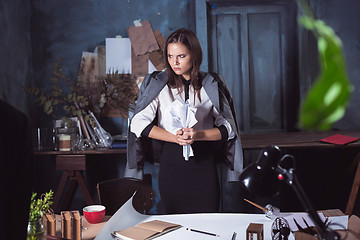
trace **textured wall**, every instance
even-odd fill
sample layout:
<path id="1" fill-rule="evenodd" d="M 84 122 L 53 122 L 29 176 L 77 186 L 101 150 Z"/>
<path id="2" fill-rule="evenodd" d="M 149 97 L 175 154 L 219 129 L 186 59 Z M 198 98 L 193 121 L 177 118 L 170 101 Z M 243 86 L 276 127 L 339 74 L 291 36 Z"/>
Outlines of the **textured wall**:
<path id="1" fill-rule="evenodd" d="M 33 3 L 32 34 L 32 41 L 34 65 L 34 78 L 39 85 L 46 85 L 50 81 L 52 64 L 60 57 L 64 59 L 64 66 L 65 73 L 73 74 L 77 73 L 83 51 L 93 52 L 96 46 L 105 46 L 105 38 L 114 37 L 119 34 L 124 37 L 128 37 L 126 28 L 132 25 L 134 20 L 141 19 L 141 21 L 150 20 L 153 30 L 159 29 L 165 37 L 175 29 L 182 27 L 193 29 L 194 3 L 190 0 L 167 1 L 151 0 L 109 0 L 105 1 L 97 0 L 82 0 L 78 1 L 64 0 L 60 1 L 34 0 Z"/>
<path id="2" fill-rule="evenodd" d="M 30 24 L 31 10 L 30 2 L 23 0 L 2 0 L 0 3 L 0 82 L 0 98 L 4 100 L 20 110 L 20 111 L 27 112 L 27 101 L 22 86 L 31 80 L 32 63 L 31 60 L 31 28 Z"/>
<path id="3" fill-rule="evenodd" d="M 93 51 L 96 46 L 105 45 L 105 38 L 119 36 L 127 37 L 126 28 L 134 24 L 132 20 L 141 19 L 141 21 L 150 20 L 153 30 L 159 29 L 162 34 L 166 37 L 170 32 L 179 27 L 191 27 L 192 18 L 187 16 L 192 13 L 192 2 L 187 0 L 177 1 L 139 0 L 126 0 L 90 1 L 86 0 L 78 1 L 42 1 L 34 0 L 34 13 L 32 21 L 34 62 L 35 72 L 38 78 L 47 81 L 50 67 L 53 62 L 59 57 L 64 58 L 64 68 L 71 72 L 76 73 L 80 60 L 82 51 Z"/>
<path id="4" fill-rule="evenodd" d="M 337 0 L 324 0 L 320 1 L 316 1 L 318 4 L 317 8 L 318 18 L 324 20 L 326 24 L 332 27 L 335 32 L 343 42 L 343 48 L 347 64 L 348 76 L 355 89 L 352 94 L 350 103 L 346 111 L 344 118 L 335 124 L 334 127 L 351 130 L 354 129 L 360 129 L 360 113 L 359 109 L 360 95 L 360 40 L 360 18 L 358 14 L 360 11 L 360 2 L 355 0 L 349 0 L 341 1 L 341 5 Z"/>

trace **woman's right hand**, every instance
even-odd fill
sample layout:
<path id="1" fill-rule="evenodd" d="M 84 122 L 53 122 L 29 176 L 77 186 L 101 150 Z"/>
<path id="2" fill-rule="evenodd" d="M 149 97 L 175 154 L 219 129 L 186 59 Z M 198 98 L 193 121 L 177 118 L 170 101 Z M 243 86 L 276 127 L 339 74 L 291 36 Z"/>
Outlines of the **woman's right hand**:
<path id="1" fill-rule="evenodd" d="M 195 139 L 195 130 L 194 132 L 193 128 L 182 128 L 176 132 L 177 142 L 178 144 L 183 146 L 185 145 L 189 145 L 193 143 Z"/>

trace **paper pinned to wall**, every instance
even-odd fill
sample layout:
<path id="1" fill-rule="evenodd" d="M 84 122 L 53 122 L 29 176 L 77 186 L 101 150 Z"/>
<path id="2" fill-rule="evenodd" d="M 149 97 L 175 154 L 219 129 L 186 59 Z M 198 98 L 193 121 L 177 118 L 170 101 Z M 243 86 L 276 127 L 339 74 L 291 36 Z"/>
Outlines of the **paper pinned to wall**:
<path id="1" fill-rule="evenodd" d="M 148 64 L 148 73 L 153 73 L 151 72 L 157 71 L 157 69 L 149 59 Z"/>
<path id="2" fill-rule="evenodd" d="M 159 47 L 157 42 L 149 20 L 147 20 L 143 22 L 142 21 L 141 26 L 137 26 L 133 25 L 128 28 L 127 29 L 128 34 L 131 41 L 134 52 L 137 56 L 145 54 L 159 49 Z"/>
<path id="3" fill-rule="evenodd" d="M 111 73 L 117 71 L 121 74 L 131 74 L 131 43 L 129 38 L 106 38 L 106 71 L 107 73 Z"/>
<path id="4" fill-rule="evenodd" d="M 98 68 L 99 76 L 101 77 L 105 77 L 106 75 L 106 47 L 104 46 L 97 46 L 94 51 L 95 54 L 97 54 L 98 60 Z"/>
<path id="5" fill-rule="evenodd" d="M 150 54 L 141 55 L 137 56 L 132 52 L 132 75 L 138 78 L 139 77 L 145 77 L 147 73 L 152 73 L 153 71 L 162 70 L 154 66 L 154 64 L 149 59 Z"/>
<path id="6" fill-rule="evenodd" d="M 97 77 L 99 74 L 98 57 L 97 53 L 86 52 L 82 52 L 81 65 L 80 63 L 79 75 L 78 77 L 82 80 L 81 84 L 88 84 L 90 85 L 94 83 L 94 81 L 98 81 Z"/>
<path id="7" fill-rule="evenodd" d="M 164 49 L 165 45 L 165 39 L 159 30 L 154 31 L 154 35 L 158 44 L 160 48 L 160 50 L 157 50 L 149 53 L 149 58 L 150 60 L 157 70 L 161 71 L 165 68 L 165 64 L 163 54 Z"/>
<path id="8" fill-rule="evenodd" d="M 80 88 L 85 91 L 87 95 L 92 97 L 88 99 L 91 106 L 94 106 L 94 111 L 99 112 L 98 105 L 98 100 L 100 97 L 100 93 L 99 88 L 101 88 L 103 84 L 101 79 L 99 77 L 99 72 L 98 57 L 97 53 L 83 52 L 82 55 L 81 62 L 78 73 L 77 83 Z"/>
<path id="9" fill-rule="evenodd" d="M 149 54 L 149 58 L 151 63 L 157 70 L 162 71 L 165 67 L 164 59 L 162 54 L 158 51 L 154 51 L 150 53 Z"/>
<path id="10" fill-rule="evenodd" d="M 148 63 L 149 59 L 148 54 L 147 54 L 136 56 L 132 48 L 132 57 L 132 75 L 138 77 L 145 76 L 148 72 Z"/>
<path id="11" fill-rule="evenodd" d="M 166 40 L 165 39 L 161 33 L 160 30 L 156 30 L 154 33 L 154 35 L 159 46 L 161 51 L 164 51 L 165 45 Z"/>

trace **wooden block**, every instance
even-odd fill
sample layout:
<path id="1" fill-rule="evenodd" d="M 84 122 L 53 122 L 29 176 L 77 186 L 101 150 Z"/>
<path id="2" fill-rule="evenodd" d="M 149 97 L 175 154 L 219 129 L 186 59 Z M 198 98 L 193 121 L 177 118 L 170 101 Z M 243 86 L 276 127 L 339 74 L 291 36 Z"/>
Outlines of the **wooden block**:
<path id="1" fill-rule="evenodd" d="M 67 239 L 72 239 L 71 232 L 71 215 L 69 211 L 61 211 L 60 216 L 61 214 L 61 233 L 62 231 L 61 237 Z"/>
<path id="2" fill-rule="evenodd" d="M 262 240 L 264 239 L 263 234 L 263 224 L 251 223 L 250 223 L 246 231 L 246 239 L 249 240 Z"/>
<path id="3" fill-rule="evenodd" d="M 325 210 L 317 211 L 323 213 L 325 217 L 343 216 L 346 215 L 339 209 L 327 209 L 329 210 Z"/>
<path id="4" fill-rule="evenodd" d="M 47 229 L 47 234 L 51 236 L 56 236 L 56 225 L 55 218 L 54 214 L 49 213 L 45 213 L 44 216 L 43 220 L 44 224 Z"/>
<path id="5" fill-rule="evenodd" d="M 72 229 L 72 240 L 81 240 L 81 217 L 79 211 L 71 211 L 71 215 Z"/>

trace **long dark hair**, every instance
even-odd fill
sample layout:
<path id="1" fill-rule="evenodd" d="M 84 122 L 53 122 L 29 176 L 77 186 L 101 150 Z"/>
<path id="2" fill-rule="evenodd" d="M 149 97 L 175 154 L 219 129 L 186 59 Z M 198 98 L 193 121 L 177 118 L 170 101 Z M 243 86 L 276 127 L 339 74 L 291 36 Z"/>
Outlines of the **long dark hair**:
<path id="1" fill-rule="evenodd" d="M 190 82 L 193 86 L 195 90 L 195 94 L 197 93 L 201 102 L 200 95 L 201 82 L 200 77 L 200 66 L 202 62 L 202 51 L 201 46 L 197 37 L 193 31 L 183 28 L 182 28 L 177 30 L 170 34 L 166 40 L 164 51 L 164 57 L 166 66 L 166 70 L 168 77 L 168 81 L 169 79 L 168 85 L 173 88 L 177 88 L 180 93 L 183 89 L 182 76 L 177 75 L 172 69 L 168 61 L 168 51 L 167 51 L 169 43 L 181 43 L 185 45 L 188 49 L 191 54 L 192 67 L 190 74 Z"/>

